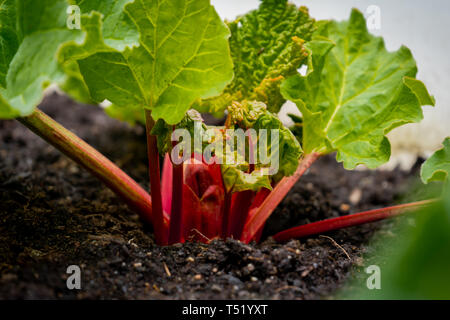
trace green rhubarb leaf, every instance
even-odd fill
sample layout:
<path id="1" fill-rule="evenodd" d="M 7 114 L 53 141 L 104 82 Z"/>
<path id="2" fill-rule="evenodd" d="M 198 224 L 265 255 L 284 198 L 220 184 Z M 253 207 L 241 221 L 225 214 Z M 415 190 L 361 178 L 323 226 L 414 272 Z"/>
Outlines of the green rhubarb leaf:
<path id="1" fill-rule="evenodd" d="M 343 163 L 347 169 L 355 168 L 359 163 L 374 169 L 390 159 L 390 144 L 385 135 L 394 128 L 409 123 L 422 121 L 422 105 L 434 105 L 434 100 L 429 94 L 423 83 L 415 79 L 417 71 L 416 63 L 409 49 L 402 47 L 396 52 L 387 52 L 382 38 L 373 36 L 368 33 L 365 20 L 362 14 L 355 9 L 352 13 L 349 21 L 321 23 L 316 37 L 327 37 L 337 45 L 327 54 L 330 48 L 319 42 L 308 44 L 308 48 L 312 51 L 313 66 L 314 70 L 305 76 L 296 75 L 286 80 L 282 86 L 282 92 L 285 98 L 295 102 L 303 115 L 303 147 L 306 153 L 317 152 L 323 154 L 337 152 L 337 160 Z"/>
<path id="2" fill-rule="evenodd" d="M 39 1 L 29 0 L 3 0 L 0 5 L 0 62 L 0 111 L 0 117 L 8 119 L 31 114 L 38 103 L 42 100 L 44 90 L 50 83 L 62 83 L 65 79 L 65 74 L 63 68 L 58 62 L 58 53 L 62 45 L 70 41 L 80 41 L 84 35 L 79 30 L 69 30 L 66 25 L 68 1 L 62 0 L 43 0 Z"/>
<path id="3" fill-rule="evenodd" d="M 77 62 L 69 59 L 64 53 L 76 43 L 82 43 L 85 34 L 79 30 L 70 30 L 67 26 L 69 5 L 79 5 L 82 13 L 88 13 L 92 10 L 102 13 L 105 20 L 105 26 L 111 26 L 102 30 L 106 35 L 105 41 L 117 48 L 123 48 L 128 45 L 135 45 L 139 42 L 136 28 L 123 11 L 123 6 L 130 1 L 120 0 L 88 1 L 54 0 L 33 1 L 29 0 L 5 0 L 0 5 L 0 118 L 12 118 L 29 115 L 42 99 L 43 90 L 53 82 L 75 99 L 87 103 L 94 103 L 82 76 Z M 93 45 L 89 48 L 92 53 L 98 46 Z"/>
<path id="4" fill-rule="evenodd" d="M 277 113 L 285 101 L 280 92 L 279 87 L 284 78 L 294 75 L 301 66 L 306 62 L 307 53 L 304 47 L 305 41 L 310 41 L 314 28 L 314 20 L 310 18 L 307 8 L 303 7 L 299 8 L 285 0 L 263 0 L 259 8 L 228 23 L 232 34 L 230 41 L 231 53 L 234 64 L 235 78 L 219 96 L 199 102 L 194 106 L 203 112 L 219 113 L 224 111 L 234 101 L 257 100 L 265 103 L 272 112 Z"/>
<path id="5" fill-rule="evenodd" d="M 195 100 L 218 95 L 233 77 L 232 65 L 228 44 L 229 30 L 221 20 L 208 0 L 179 0 L 173 1 L 137 0 L 125 6 L 125 11 L 140 33 L 139 46 L 124 47 L 123 51 L 102 36 L 103 28 L 99 16 L 94 14 L 83 22 L 83 27 L 89 36 L 83 46 L 71 48 L 65 52 L 65 59 L 77 59 L 81 72 L 94 100 L 98 101 L 109 100 L 118 108 L 139 108 L 151 110 L 154 120 L 162 119 L 170 124 L 176 124 L 182 120 L 186 112 Z"/>
<path id="6" fill-rule="evenodd" d="M 0 87 L 6 88 L 6 78 L 10 64 L 19 46 L 19 37 L 17 25 L 15 0 L 4 0 L 0 5 Z"/>
<path id="7" fill-rule="evenodd" d="M 421 172 L 421 178 L 424 183 L 428 183 L 434 181 L 445 181 L 449 178 L 450 174 L 450 137 L 447 137 L 443 143 L 444 147 L 440 150 L 436 152 L 422 165 Z"/>
<path id="8" fill-rule="evenodd" d="M 139 34 L 135 25 L 124 11 L 124 6 L 133 0 L 92 0 L 88 1 L 82 0 L 69 0 L 69 4 L 78 6 L 81 14 L 87 14 L 95 11 L 102 14 L 102 33 L 104 41 L 110 46 L 118 50 L 122 50 L 126 47 L 136 46 L 139 45 Z M 91 97 L 84 79 L 80 73 L 79 67 L 77 61 L 66 61 L 64 69 L 67 76 L 66 80 L 58 86 L 77 101 L 89 104 L 97 103 Z M 126 110 L 120 109 L 116 111 L 110 109 L 108 114 L 124 121 L 135 122 L 136 118 L 130 118 L 137 113 L 131 113 Z"/>
<path id="9" fill-rule="evenodd" d="M 92 99 L 90 95 L 89 91 L 80 72 L 78 65 L 76 61 L 65 62 L 63 69 L 64 69 L 65 77 L 63 81 L 58 84 L 59 88 L 76 101 L 87 104 L 96 104 L 97 102 Z"/>

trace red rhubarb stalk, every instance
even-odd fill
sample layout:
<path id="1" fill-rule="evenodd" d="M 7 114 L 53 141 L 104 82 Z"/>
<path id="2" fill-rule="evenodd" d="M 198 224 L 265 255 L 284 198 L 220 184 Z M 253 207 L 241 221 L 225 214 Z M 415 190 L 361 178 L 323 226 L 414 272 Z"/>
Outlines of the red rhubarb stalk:
<path id="1" fill-rule="evenodd" d="M 248 217 L 251 217 L 255 212 L 254 208 L 255 209 L 259 208 L 267 197 L 269 196 L 271 191 L 269 189 L 263 188 L 265 189 L 260 190 L 256 195 L 248 214 Z M 258 230 L 258 231 L 255 235 L 250 241 L 254 241 L 259 242 L 261 237 L 263 233 L 264 225 Z"/>
<path id="2" fill-rule="evenodd" d="M 226 239 L 229 233 L 229 227 L 230 215 L 232 199 L 232 194 L 229 192 L 225 191 L 224 204 L 222 218 L 222 226 L 221 237 L 222 239 Z"/>
<path id="3" fill-rule="evenodd" d="M 249 218 L 244 228 L 241 239 L 245 243 L 250 242 L 261 228 L 262 228 L 267 220 L 275 209 L 299 179 L 321 155 L 317 153 L 313 153 L 308 155 L 301 160 L 298 168 L 294 175 L 282 179 L 270 194 L 264 201 L 262 205 L 253 212 L 250 213 Z"/>
<path id="4" fill-rule="evenodd" d="M 398 216 L 409 212 L 413 212 L 425 206 L 431 205 L 437 201 L 435 200 L 427 200 L 424 201 L 406 204 L 359 213 L 325 220 L 289 229 L 279 233 L 272 238 L 279 242 L 284 242 L 292 239 L 305 237 L 313 235 L 316 235 L 340 229 L 364 224 L 381 220 Z"/>
<path id="5" fill-rule="evenodd" d="M 182 237 L 183 231 L 182 227 L 183 219 L 183 185 L 184 175 L 183 164 L 173 164 L 173 177 L 172 200 L 172 211 L 170 217 L 169 243 L 170 244 L 174 244 L 182 241 Z"/>
<path id="6" fill-rule="evenodd" d="M 32 115 L 18 119 L 21 123 L 71 159 L 86 169 L 95 176 L 129 205 L 131 209 L 140 215 L 142 219 L 150 223 L 152 222 L 152 200 L 149 194 L 131 178 L 104 156 L 73 133 L 68 130 L 39 110 L 37 109 Z"/>
<path id="7" fill-rule="evenodd" d="M 227 236 L 236 239 L 240 239 L 244 227 L 247 219 L 250 208 L 255 197 L 255 192 L 250 190 L 239 192 L 233 196 L 233 198 L 230 212 L 229 223 L 229 232 Z"/>
<path id="8" fill-rule="evenodd" d="M 168 229 L 164 219 L 164 215 L 162 203 L 162 199 L 160 175 L 159 152 L 158 153 L 157 137 L 150 134 L 155 124 L 150 111 L 146 110 L 146 123 L 147 145 L 149 167 L 150 185 L 153 204 L 153 223 L 155 238 L 158 244 L 163 245 L 167 245 Z"/>

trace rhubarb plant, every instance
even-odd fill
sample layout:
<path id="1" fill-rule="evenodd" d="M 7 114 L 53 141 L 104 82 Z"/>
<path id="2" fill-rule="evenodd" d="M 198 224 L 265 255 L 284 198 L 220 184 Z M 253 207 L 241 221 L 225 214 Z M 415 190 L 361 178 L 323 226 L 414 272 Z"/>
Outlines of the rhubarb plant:
<path id="1" fill-rule="evenodd" d="M 209 0 L 104 0 L 85 1 L 81 0 L 11 1 L 5 0 L 0 11 L 1 62 L 0 67 L 0 118 L 15 118 L 98 177 L 153 226 L 157 243 L 164 245 L 187 241 L 209 241 L 215 238 L 233 237 L 244 242 L 258 241 L 268 218 L 296 182 L 320 156 L 337 152 L 337 160 L 350 170 L 361 164 L 373 169 L 390 160 L 390 146 L 386 134 L 396 127 L 423 119 L 422 107 L 435 104 L 424 84 L 416 79 L 417 67 L 410 51 L 405 46 L 394 52 L 387 52 L 382 39 L 369 34 L 363 14 L 354 9 L 348 22 L 315 21 L 304 6 L 299 8 L 285 0 L 262 0 L 259 8 L 228 22 L 222 21 Z M 106 112 L 113 117 L 133 123 L 140 122 L 146 125 L 150 181 L 150 194 L 99 153 L 36 108 L 48 84 L 56 84 L 78 101 L 111 102 Z M 337 223 L 326 221 L 289 230 L 274 237 L 280 241 L 386 218 L 428 204 L 421 202 L 344 217 Z M 295 102 L 302 113 L 291 132 L 276 115 L 287 100 Z M 424 167 L 424 180 L 442 178 L 442 170 L 448 170 L 445 151 L 434 156 Z M 69 30 L 65 25 L 68 5 L 76 5 L 80 10 L 81 30 Z M 205 124 L 199 112 L 227 117 L 223 126 L 212 127 Z M 303 67 L 308 71 L 302 75 L 297 71 Z"/>

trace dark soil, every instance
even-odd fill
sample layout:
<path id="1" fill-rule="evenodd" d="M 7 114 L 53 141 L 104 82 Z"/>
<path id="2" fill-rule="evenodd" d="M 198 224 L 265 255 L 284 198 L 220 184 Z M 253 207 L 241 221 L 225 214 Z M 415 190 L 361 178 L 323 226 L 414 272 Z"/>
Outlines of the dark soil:
<path id="1" fill-rule="evenodd" d="M 82 169 L 15 121 L 0 121 L 0 299 L 59 299 L 253 299 L 307 299 L 330 298 L 347 281 L 355 267 L 363 264 L 363 255 L 369 248 L 368 244 L 375 231 L 383 228 L 385 237 L 396 237 L 390 230 L 392 222 L 385 222 L 356 227 L 328 234 L 332 238 L 316 237 L 279 245 L 269 238 L 259 245 L 245 245 L 235 240 L 215 241 L 208 245 L 195 243 L 162 248 L 154 244 L 151 228 L 143 226 L 139 219 L 107 189 Z M 330 156 L 318 161 L 304 178 L 295 187 L 271 218 L 265 231 L 266 237 L 286 228 L 305 223 L 397 203 L 413 183 L 417 168 L 412 173 L 399 171 L 388 172 L 346 171 Z M 54 94 L 46 99 L 40 108 L 105 154 L 145 187 L 147 183 L 146 148 L 143 128 L 129 126 L 110 119 L 97 107 L 77 105 L 67 98 Z M 69 265 L 79 265 L 82 270 L 82 289 L 71 291 L 66 288 L 66 270 Z"/>

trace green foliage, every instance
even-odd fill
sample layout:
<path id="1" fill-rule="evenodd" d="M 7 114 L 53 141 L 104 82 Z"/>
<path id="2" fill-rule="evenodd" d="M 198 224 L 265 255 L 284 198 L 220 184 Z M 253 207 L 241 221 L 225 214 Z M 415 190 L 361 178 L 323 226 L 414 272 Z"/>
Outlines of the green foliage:
<path id="1" fill-rule="evenodd" d="M 58 55 L 62 45 L 69 42 L 82 40 L 83 34 L 77 30 L 69 30 L 66 26 L 67 11 L 68 3 L 64 0 L 43 0 L 39 1 L 29 0 L 4 0 L 0 6 L 0 118 L 10 119 L 31 114 L 36 106 L 42 99 L 44 89 L 52 83 L 62 84 L 67 80 L 67 76 L 62 65 L 58 62 Z"/>
<path id="2" fill-rule="evenodd" d="M 362 163 L 370 168 L 375 168 L 389 160 L 390 154 L 390 144 L 385 135 L 394 128 L 408 123 L 417 122 L 423 119 L 422 105 L 434 105 L 434 100 L 428 93 L 423 83 L 415 79 L 417 68 L 411 53 L 405 46 L 394 52 L 387 52 L 382 38 L 369 35 L 364 17 L 359 11 L 353 10 L 349 21 L 339 22 L 321 22 L 313 40 L 305 46 L 312 52 L 313 68 L 306 76 L 296 75 L 286 80 L 282 86 L 282 92 L 285 98 L 295 102 L 303 115 L 303 147 L 306 153 L 317 152 L 323 154 L 337 151 L 337 160 L 344 163 L 346 169 L 352 169 Z M 324 39 L 328 38 L 336 44 L 334 48 Z"/>
<path id="3" fill-rule="evenodd" d="M 127 45 L 138 45 L 138 33 L 132 21 L 123 13 L 123 6 L 130 1 L 120 0 L 87 1 L 47 0 L 40 1 L 24 0 L 4 0 L 0 6 L 0 118 L 12 118 L 29 115 L 40 102 L 43 96 L 43 90 L 52 83 L 59 85 L 64 91 L 77 100 L 86 103 L 93 103 L 77 63 L 65 56 L 65 52 L 76 43 L 82 42 L 85 36 L 82 31 L 69 29 L 66 24 L 68 16 L 67 9 L 70 4 L 79 5 L 82 13 L 88 13 L 94 10 L 102 13 L 104 18 L 104 39 L 110 45 L 118 49 L 123 48 Z"/>
<path id="4" fill-rule="evenodd" d="M 434 181 L 445 181 L 449 178 L 450 172 L 450 137 L 447 137 L 443 143 L 444 147 L 440 150 L 433 154 L 423 165 L 421 169 L 421 178 L 424 183 L 428 183 Z"/>
<path id="5" fill-rule="evenodd" d="M 87 1 L 83 0 L 69 0 L 69 4 L 78 6 L 82 14 L 90 14 L 93 10 L 102 14 L 102 36 L 106 44 L 118 50 L 122 50 L 127 46 L 139 45 L 139 34 L 135 25 L 124 11 L 124 5 L 133 0 L 91 0 Z M 70 60 L 65 63 L 65 71 L 67 75 L 67 80 L 63 83 L 59 85 L 61 89 L 80 102 L 92 104 L 96 103 L 91 97 L 88 89 L 80 72 L 77 61 Z M 139 118 L 138 114 L 135 110 L 131 110 L 124 109 L 116 110 L 112 107 L 106 112 L 111 116 L 123 121 L 127 121 L 133 123 Z"/>
<path id="6" fill-rule="evenodd" d="M 235 101 L 240 102 L 247 100 L 257 100 L 265 103 L 270 111 L 277 113 L 285 101 L 278 90 L 283 79 L 296 74 L 299 67 L 306 62 L 308 56 L 303 43 L 310 40 L 314 29 L 314 20 L 309 17 L 308 10 L 304 7 L 299 8 L 285 0 L 280 1 L 268 0 L 262 0 L 259 9 L 250 12 L 227 24 L 232 34 L 230 40 L 231 54 L 233 59 L 235 76 L 233 82 L 229 84 L 222 94 L 216 97 L 199 102 L 195 107 L 202 111 L 215 113 L 222 112 Z"/>
<path id="7" fill-rule="evenodd" d="M 0 7 L 0 44 L 1 42 L 0 51 L 0 84 L 2 88 L 6 87 L 6 78 L 9 68 L 9 66 L 19 46 L 19 38 L 17 20 L 16 16 L 16 12 L 17 8 L 13 0 L 3 1 Z"/>
<path id="8" fill-rule="evenodd" d="M 170 124 L 175 124 L 181 121 L 192 103 L 199 98 L 206 98 L 219 94 L 232 78 L 232 65 L 228 45 L 229 30 L 220 19 L 208 0 L 181 0 L 171 1 L 143 0 L 125 4 L 125 13 L 134 24 L 139 32 L 139 46 L 124 46 L 133 42 L 132 31 L 127 24 L 118 34 L 114 32 L 105 33 L 123 38 L 109 39 L 104 37 L 107 18 L 102 26 L 100 16 L 95 14 L 85 18 L 82 25 L 88 36 L 87 41 L 82 46 L 74 47 L 65 52 L 65 59 L 76 59 L 86 83 L 94 100 L 98 101 L 109 100 L 118 108 L 139 108 L 151 110 L 154 120 L 163 119 Z M 109 18 L 116 22 L 122 16 Z M 111 29 L 115 25 L 110 23 Z"/>

